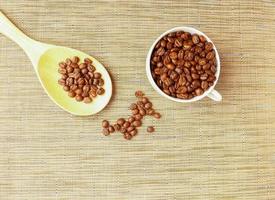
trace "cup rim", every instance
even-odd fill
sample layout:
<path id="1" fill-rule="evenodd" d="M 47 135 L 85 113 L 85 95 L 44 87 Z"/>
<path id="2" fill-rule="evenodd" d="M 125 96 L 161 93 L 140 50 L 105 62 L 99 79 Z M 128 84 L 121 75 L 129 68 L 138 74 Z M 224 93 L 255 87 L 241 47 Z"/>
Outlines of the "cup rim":
<path id="1" fill-rule="evenodd" d="M 150 48 L 147 55 L 146 62 L 146 71 L 147 77 L 150 83 L 155 90 L 162 96 L 176 102 L 192 102 L 200 100 L 209 95 L 212 91 L 216 85 L 218 81 L 220 73 L 220 58 L 217 49 L 215 45 L 209 37 L 204 33 L 195 28 L 191 27 L 183 26 L 179 26 L 181 27 L 175 27 L 170 29 L 166 31 L 160 35 L 158 37 L 153 43 Z M 211 87 L 208 88 L 202 95 L 194 97 L 195 98 L 189 99 L 183 99 L 177 98 L 170 96 L 165 93 L 158 87 L 153 78 L 151 72 L 151 63 L 150 65 L 151 57 L 152 53 L 155 46 L 160 39 L 166 35 L 172 32 L 176 32 L 177 31 L 182 31 L 189 32 L 192 34 L 196 33 L 197 34 L 202 35 L 205 37 L 207 41 L 212 43 L 213 44 L 213 48 L 215 52 L 216 56 L 216 74 L 215 72 L 216 79 Z"/>

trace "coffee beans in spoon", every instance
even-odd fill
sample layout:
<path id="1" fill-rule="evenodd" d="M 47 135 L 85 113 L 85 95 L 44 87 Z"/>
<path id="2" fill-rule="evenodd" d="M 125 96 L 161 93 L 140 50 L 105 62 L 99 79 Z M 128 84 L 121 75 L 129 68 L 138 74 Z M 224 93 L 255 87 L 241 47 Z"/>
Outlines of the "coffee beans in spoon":
<path id="1" fill-rule="evenodd" d="M 64 91 L 68 92 L 68 96 L 75 99 L 77 101 L 87 103 L 91 103 L 94 98 L 98 95 L 103 95 L 105 91 L 103 87 L 104 85 L 104 80 L 99 72 L 96 72 L 96 68 L 93 66 L 92 62 L 89 58 L 85 58 L 83 63 L 81 63 L 79 57 L 75 56 L 72 59 L 68 58 L 64 61 L 59 63 L 59 67 L 58 72 L 62 75 L 58 82 L 63 87 Z"/>
<path id="2" fill-rule="evenodd" d="M 211 42 L 208 42 L 204 36 L 195 34 L 191 34 L 187 32 L 180 31 L 170 33 L 161 38 L 154 48 L 151 58 L 151 70 L 152 76 L 155 82 L 162 91 L 168 95 L 176 98 L 185 99 L 191 99 L 204 93 L 207 89 L 213 85 L 216 78 L 215 74 L 216 72 L 216 55 Z"/>

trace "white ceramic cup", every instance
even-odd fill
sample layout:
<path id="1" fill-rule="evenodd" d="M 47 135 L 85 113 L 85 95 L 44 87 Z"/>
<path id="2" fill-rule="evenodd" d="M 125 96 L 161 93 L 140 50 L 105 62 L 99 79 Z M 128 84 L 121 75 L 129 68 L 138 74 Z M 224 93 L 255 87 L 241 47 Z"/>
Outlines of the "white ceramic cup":
<path id="1" fill-rule="evenodd" d="M 192 102 L 197 101 L 207 96 L 215 101 L 221 101 L 222 97 L 219 92 L 217 92 L 214 88 L 218 81 L 220 73 L 220 60 L 218 52 L 213 42 L 202 32 L 194 28 L 190 27 L 186 27 L 182 26 L 184 27 L 176 27 L 169 30 L 160 35 L 155 41 L 152 45 L 147 55 L 146 62 L 146 73 L 149 80 L 149 81 L 155 90 L 161 95 L 171 100 L 178 102 Z M 213 48 L 215 52 L 216 56 L 216 74 L 215 72 L 216 79 L 213 85 L 206 90 L 202 95 L 194 97 L 195 98 L 189 99 L 183 99 L 172 97 L 166 94 L 158 87 L 153 78 L 151 73 L 151 69 L 150 62 L 152 53 L 155 46 L 160 39 L 166 35 L 172 32 L 176 32 L 177 31 L 181 31 L 188 32 L 192 34 L 194 34 L 203 35 L 209 42 L 213 43 Z"/>

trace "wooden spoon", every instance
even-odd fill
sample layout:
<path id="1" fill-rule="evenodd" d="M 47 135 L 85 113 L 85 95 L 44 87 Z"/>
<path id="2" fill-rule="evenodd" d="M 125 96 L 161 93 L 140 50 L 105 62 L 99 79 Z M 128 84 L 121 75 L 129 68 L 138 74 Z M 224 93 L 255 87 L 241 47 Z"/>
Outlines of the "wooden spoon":
<path id="1" fill-rule="evenodd" d="M 72 114 L 81 116 L 94 114 L 102 110 L 108 103 L 111 97 L 112 93 L 112 84 L 111 79 L 107 71 L 103 65 L 97 60 L 95 58 L 77 50 L 70 48 L 43 43 L 36 41 L 32 39 L 27 36 L 22 32 L 0 11 L 0 33 L 1 33 L 15 42 L 23 49 L 30 59 L 41 84 L 48 95 L 57 105 L 66 111 Z M 77 102 L 75 99 L 68 97 L 68 94 L 62 88 L 58 83 L 58 79 L 60 78 L 60 74 L 58 72 L 58 63 L 65 60 L 67 58 L 71 58 L 74 56 L 78 56 L 83 62 L 84 58 L 89 58 L 92 60 L 97 72 L 101 73 L 105 83 L 104 86 L 105 92 L 102 96 L 97 96 L 91 103 L 87 104 L 81 102 Z"/>

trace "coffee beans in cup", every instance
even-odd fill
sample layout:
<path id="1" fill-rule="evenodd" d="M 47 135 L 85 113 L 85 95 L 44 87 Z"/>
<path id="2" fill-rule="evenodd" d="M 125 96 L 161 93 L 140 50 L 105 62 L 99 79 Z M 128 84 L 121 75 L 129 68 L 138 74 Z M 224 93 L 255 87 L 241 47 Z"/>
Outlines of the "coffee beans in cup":
<path id="1" fill-rule="evenodd" d="M 103 95 L 105 91 L 103 87 L 104 85 L 104 80 L 102 77 L 101 73 L 97 72 L 95 67 L 93 66 L 92 62 L 89 58 L 85 58 L 81 64 L 79 57 L 75 56 L 72 59 L 68 58 L 64 61 L 60 62 L 58 71 L 61 75 L 61 77 L 58 81 L 59 85 L 63 86 L 63 90 L 67 92 L 69 97 L 73 98 L 77 101 L 87 103 L 91 103 L 94 98 L 98 95 Z"/>
<path id="2" fill-rule="evenodd" d="M 102 123 L 102 131 L 103 135 L 108 136 L 113 133 L 116 132 L 120 132 L 126 140 L 130 140 L 135 136 L 136 136 L 138 132 L 138 128 L 142 126 L 142 120 L 146 115 L 151 116 L 157 119 L 160 119 L 161 117 L 160 113 L 159 113 L 155 110 L 151 101 L 146 97 L 142 91 L 137 91 L 136 90 L 135 95 L 138 99 L 139 100 L 135 102 L 130 104 L 129 109 L 131 110 L 131 114 L 127 119 L 123 118 L 121 118 L 117 119 L 115 123 L 112 125 L 107 120 L 103 120 Z M 147 133 L 151 133 L 155 131 L 155 129 L 152 125 L 147 128 Z"/>
<path id="3" fill-rule="evenodd" d="M 166 94 L 172 97 L 182 99 L 191 99 L 204 93 L 207 89 L 213 85 L 216 78 L 215 74 L 216 72 L 216 55 L 212 43 L 207 41 L 203 35 L 193 34 L 182 31 L 170 33 L 161 38 L 155 46 L 151 56 L 150 64 L 151 66 L 151 73 L 154 80 L 158 87 Z"/>

